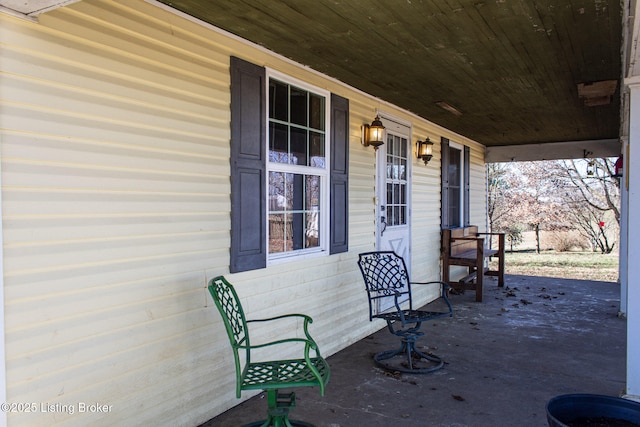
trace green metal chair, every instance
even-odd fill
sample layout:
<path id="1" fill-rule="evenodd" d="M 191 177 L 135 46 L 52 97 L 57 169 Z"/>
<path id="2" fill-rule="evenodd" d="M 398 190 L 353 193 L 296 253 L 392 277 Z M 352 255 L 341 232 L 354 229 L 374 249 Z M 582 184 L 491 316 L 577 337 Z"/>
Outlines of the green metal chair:
<path id="1" fill-rule="evenodd" d="M 321 356 L 317 345 L 308 332 L 308 324 L 312 322 L 311 317 L 301 314 L 291 314 L 264 319 L 247 320 L 237 294 L 233 287 L 222 275 L 210 280 L 208 289 L 221 315 L 233 350 L 236 372 L 236 396 L 240 398 L 242 390 L 263 390 L 267 391 L 268 411 L 267 419 L 247 424 L 246 427 L 279 427 L 314 426 L 305 422 L 289 420 L 289 412 L 295 405 L 295 393 L 281 393 L 280 389 L 296 387 L 318 386 L 321 395 L 323 395 L 330 376 L 330 367 Z M 297 318 L 303 320 L 304 338 L 293 337 L 281 339 L 263 344 L 251 345 L 248 325 L 253 322 L 267 322 L 286 318 Z M 296 343 L 304 348 L 300 358 L 286 360 L 252 361 L 252 349 L 266 348 L 271 346 L 292 345 Z"/>

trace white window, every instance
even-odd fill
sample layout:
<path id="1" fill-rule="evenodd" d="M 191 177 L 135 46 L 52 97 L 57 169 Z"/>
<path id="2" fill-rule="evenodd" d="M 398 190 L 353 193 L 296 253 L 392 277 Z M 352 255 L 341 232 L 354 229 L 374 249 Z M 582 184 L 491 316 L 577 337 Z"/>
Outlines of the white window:
<path id="1" fill-rule="evenodd" d="M 465 151 L 463 146 L 449 141 L 449 163 L 446 167 L 449 180 L 448 197 L 448 207 L 447 205 L 449 223 L 445 225 L 451 227 L 460 227 L 464 226 L 465 199 L 464 195 L 465 189 L 465 167 Z"/>
<path id="2" fill-rule="evenodd" d="M 329 199 L 328 195 L 329 181 L 329 148 L 327 131 L 328 123 L 329 93 L 272 72 L 268 76 L 268 86 L 267 173 L 268 179 L 267 228 L 269 261 L 300 255 L 321 253 L 327 250 Z"/>

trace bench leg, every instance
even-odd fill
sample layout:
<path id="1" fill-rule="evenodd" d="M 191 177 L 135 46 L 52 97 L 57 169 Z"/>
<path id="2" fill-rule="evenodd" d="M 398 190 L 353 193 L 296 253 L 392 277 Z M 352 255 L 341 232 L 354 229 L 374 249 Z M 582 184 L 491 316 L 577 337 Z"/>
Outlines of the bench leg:
<path id="1" fill-rule="evenodd" d="M 503 288 L 504 284 L 504 255 L 502 255 L 499 259 L 499 264 L 498 269 L 499 267 L 498 274 L 498 286 Z"/>
<path id="2" fill-rule="evenodd" d="M 505 235 L 500 233 L 499 238 L 499 244 L 498 251 L 499 249 L 498 270 L 498 286 L 503 288 L 504 284 L 504 278 L 505 256 Z"/>
<path id="3" fill-rule="evenodd" d="M 479 256 L 476 262 L 476 302 L 482 302 L 483 292 L 483 288 L 484 266 L 484 257 Z"/>
<path id="4" fill-rule="evenodd" d="M 450 285 L 450 267 L 446 258 L 444 261 L 443 259 L 442 276 L 442 281 L 447 284 Z"/>

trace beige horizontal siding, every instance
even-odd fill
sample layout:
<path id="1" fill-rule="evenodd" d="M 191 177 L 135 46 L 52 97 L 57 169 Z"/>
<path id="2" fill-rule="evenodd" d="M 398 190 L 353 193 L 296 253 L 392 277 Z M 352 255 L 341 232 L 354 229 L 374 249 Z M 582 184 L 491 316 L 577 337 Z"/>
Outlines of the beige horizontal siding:
<path id="1" fill-rule="evenodd" d="M 365 293 L 356 261 L 358 253 L 375 249 L 375 151 L 360 144 L 360 125 L 371 122 L 378 108 L 413 125 L 413 136 L 439 141 L 441 135 L 473 146 L 472 191 L 482 193 L 482 147 L 429 122 L 270 53 L 139 0 L 123 2 L 87 0 L 41 15 L 38 24 L 0 14 L 0 32 L 4 44 L 0 53 L 3 234 L 7 377 L 8 401 L 56 404 L 102 403 L 113 406 L 109 414 L 52 413 L 8 414 L 9 426 L 197 425 L 236 404 L 232 356 L 222 324 L 205 288 L 210 277 L 224 273 L 236 286 L 249 317 L 256 318 L 301 311 L 315 318 L 311 329 L 325 355 L 330 355 L 383 326 L 380 322 L 369 323 Z M 349 252 L 277 265 L 260 270 L 229 275 L 230 183 L 229 55 L 241 56 L 350 99 Z M 413 157 L 413 263 L 417 280 L 437 280 L 440 274 L 440 155 L 437 143 L 434 158 L 427 166 Z M 484 216 L 483 195 L 473 196 L 472 217 L 479 222 Z M 416 299 L 423 303 L 434 297 L 434 288 L 416 290 Z M 335 324 L 354 325 L 336 335 Z M 269 337 L 272 331 L 266 330 L 257 339 Z"/>
<path id="2" fill-rule="evenodd" d="M 216 389 L 219 383 L 233 385 L 223 374 L 227 368 L 210 362 L 226 358 L 215 353 L 210 341 L 227 340 L 220 329 L 215 329 L 216 313 L 203 309 L 207 303 L 204 288 L 208 269 L 227 269 L 229 240 L 229 131 L 228 54 L 203 55 L 193 42 L 189 48 L 167 48 L 151 29 L 156 24 L 138 15 L 140 27 L 128 27 L 123 15 L 135 10 L 112 2 L 82 3 L 42 16 L 40 26 L 2 17 L 3 40 L 14 40 L 2 52 L 3 121 L 2 158 L 4 220 L 5 300 L 8 397 L 9 401 L 72 404 L 95 401 L 114 406 L 108 415 L 51 413 L 9 414 L 9 425 L 94 425 L 174 423 L 193 424 L 194 416 L 183 417 L 168 402 L 181 406 L 190 399 L 204 407 L 202 388 Z M 217 403 L 222 407 L 234 404 L 233 394 Z M 214 378 L 222 378 L 215 385 L 201 370 L 203 365 Z M 178 384 L 182 392 L 175 397 Z"/>

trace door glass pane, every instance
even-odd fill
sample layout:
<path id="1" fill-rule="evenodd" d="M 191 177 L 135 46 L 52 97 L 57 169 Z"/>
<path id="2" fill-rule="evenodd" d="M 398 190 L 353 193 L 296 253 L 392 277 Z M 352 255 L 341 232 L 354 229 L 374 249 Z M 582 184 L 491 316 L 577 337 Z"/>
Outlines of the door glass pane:
<path id="1" fill-rule="evenodd" d="M 387 141 L 386 170 L 386 194 L 387 198 L 386 203 L 387 225 L 391 226 L 407 225 L 407 187 L 408 143 L 407 139 L 392 134 L 388 134 Z"/>

